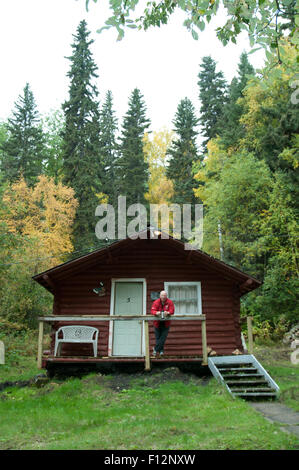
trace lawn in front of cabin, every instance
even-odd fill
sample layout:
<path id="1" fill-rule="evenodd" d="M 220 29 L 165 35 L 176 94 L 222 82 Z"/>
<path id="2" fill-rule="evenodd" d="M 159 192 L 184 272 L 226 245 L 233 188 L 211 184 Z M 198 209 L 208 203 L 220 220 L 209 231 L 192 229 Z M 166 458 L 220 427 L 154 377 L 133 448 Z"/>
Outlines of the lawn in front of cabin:
<path id="1" fill-rule="evenodd" d="M 209 379 L 190 374 L 185 374 L 176 369 L 146 373 L 114 375 L 89 374 L 82 377 L 54 378 L 40 388 L 33 385 L 25 387 L 8 387 L 0 392 L 0 449 L 73 449 L 178 450 L 229 449 L 247 450 L 271 449 L 276 450 L 299 449 L 299 442 L 296 436 L 282 431 L 281 425 L 268 422 L 244 400 L 232 398 L 228 393 L 213 377 Z M 298 367 L 284 359 L 262 362 L 282 390 L 280 401 L 298 410 L 298 390 L 299 382 Z M 22 380 L 42 371 L 36 369 L 33 354 L 8 357 L 8 363 L 0 369 L 0 382 L 7 380 Z M 25 345 L 23 351 L 31 349 Z M 263 353 L 257 350 L 257 357 Z"/>

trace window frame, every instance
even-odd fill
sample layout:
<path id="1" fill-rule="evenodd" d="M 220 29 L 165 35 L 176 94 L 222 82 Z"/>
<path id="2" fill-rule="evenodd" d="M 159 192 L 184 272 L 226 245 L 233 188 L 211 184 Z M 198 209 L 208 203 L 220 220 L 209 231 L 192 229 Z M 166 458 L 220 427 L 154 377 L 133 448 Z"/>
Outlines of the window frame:
<path id="1" fill-rule="evenodd" d="M 164 289 L 168 294 L 169 290 L 169 286 L 197 286 L 197 302 L 198 312 L 188 313 L 188 315 L 202 315 L 202 305 L 201 286 L 201 282 L 199 281 L 165 281 L 164 284 Z"/>

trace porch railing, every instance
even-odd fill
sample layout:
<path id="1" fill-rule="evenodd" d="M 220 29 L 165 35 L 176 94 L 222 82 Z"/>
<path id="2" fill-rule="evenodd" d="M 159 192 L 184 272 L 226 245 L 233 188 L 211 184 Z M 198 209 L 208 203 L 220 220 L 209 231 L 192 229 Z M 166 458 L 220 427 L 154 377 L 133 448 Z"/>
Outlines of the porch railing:
<path id="1" fill-rule="evenodd" d="M 145 370 L 150 370 L 150 360 L 149 337 L 149 321 L 154 321 L 159 319 L 153 315 L 91 315 L 69 316 L 64 316 L 60 315 L 58 316 L 51 316 L 39 317 L 38 352 L 37 362 L 38 368 L 42 368 L 43 337 L 44 333 L 44 323 L 63 322 L 72 322 L 83 321 L 88 322 L 111 321 L 139 320 L 144 322 L 145 338 Z M 202 346 L 202 365 L 207 365 L 208 361 L 206 328 L 206 316 L 202 314 L 200 315 L 173 315 L 170 317 L 170 321 L 190 320 L 196 320 L 201 322 Z"/>

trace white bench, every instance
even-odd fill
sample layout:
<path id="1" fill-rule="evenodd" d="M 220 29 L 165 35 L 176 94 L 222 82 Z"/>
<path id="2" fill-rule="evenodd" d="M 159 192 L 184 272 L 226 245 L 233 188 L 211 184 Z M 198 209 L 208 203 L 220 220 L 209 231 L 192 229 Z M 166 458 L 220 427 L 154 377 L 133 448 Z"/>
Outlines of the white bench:
<path id="1" fill-rule="evenodd" d="M 57 331 L 55 335 L 55 345 L 54 356 L 60 355 L 61 347 L 62 343 L 92 343 L 93 347 L 94 357 L 97 357 L 98 329 L 93 327 L 80 325 L 72 325 L 70 326 L 66 326 L 60 327 Z M 58 338 L 61 331 L 62 333 L 62 338 Z"/>

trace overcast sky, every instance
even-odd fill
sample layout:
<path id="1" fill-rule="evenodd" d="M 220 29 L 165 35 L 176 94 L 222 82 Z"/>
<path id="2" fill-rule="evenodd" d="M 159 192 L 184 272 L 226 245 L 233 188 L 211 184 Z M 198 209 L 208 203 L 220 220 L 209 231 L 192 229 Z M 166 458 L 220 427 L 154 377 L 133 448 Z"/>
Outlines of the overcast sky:
<path id="1" fill-rule="evenodd" d="M 30 83 L 40 114 L 47 114 L 50 110 L 59 108 L 62 102 L 67 99 L 69 82 L 66 75 L 69 68 L 69 62 L 65 57 L 71 54 L 71 44 L 78 25 L 82 19 L 86 19 L 92 37 L 95 41 L 92 47 L 94 59 L 99 68 L 97 85 L 100 93 L 100 100 L 103 101 L 107 90 L 112 90 L 115 110 L 120 124 L 128 106 L 128 98 L 134 88 L 138 87 L 144 95 L 152 130 L 156 131 L 165 126 L 171 129 L 173 120 L 179 101 L 187 96 L 193 103 L 198 112 L 200 106 L 198 95 L 197 77 L 202 56 L 210 55 L 216 60 L 218 69 L 223 71 L 226 79 L 230 82 L 236 72 L 241 52 L 250 50 L 246 34 L 239 38 L 237 45 L 230 44 L 224 48 L 216 37 L 215 28 L 224 23 L 224 17 L 220 14 L 195 41 L 183 25 L 184 15 L 179 12 L 175 14 L 167 25 L 144 32 L 133 30 L 126 31 L 125 37 L 121 42 L 116 42 L 117 32 L 113 30 L 103 31 L 100 35 L 96 32 L 108 17 L 108 0 L 98 0 L 97 5 L 90 1 L 89 13 L 85 9 L 85 0 L 1 0 L 0 5 L 1 82 L 0 93 L 0 119 L 4 120 L 10 115 L 19 94 L 21 94 L 26 82 Z M 252 66 L 258 68 L 263 65 L 264 55 L 262 50 L 249 56 Z"/>

